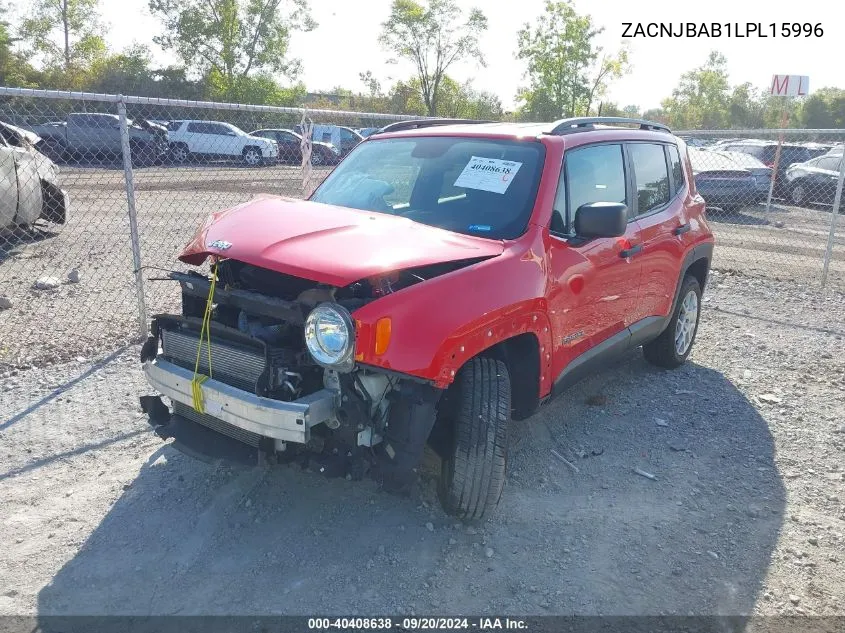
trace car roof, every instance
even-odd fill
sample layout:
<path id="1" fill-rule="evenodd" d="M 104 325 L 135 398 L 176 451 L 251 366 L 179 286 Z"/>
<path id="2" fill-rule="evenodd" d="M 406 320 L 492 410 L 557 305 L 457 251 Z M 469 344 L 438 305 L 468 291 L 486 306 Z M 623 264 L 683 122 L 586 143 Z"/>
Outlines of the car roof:
<path id="1" fill-rule="evenodd" d="M 741 171 L 749 173 L 747 169 L 730 156 L 726 152 L 713 150 L 694 148 L 689 148 L 689 154 L 694 172 L 719 171 Z"/>
<path id="2" fill-rule="evenodd" d="M 748 153 L 728 150 L 701 148 L 705 151 L 728 158 L 741 166 L 746 168 L 750 167 L 755 168 L 764 168 L 768 169 L 765 164 L 754 156 Z"/>
<path id="3" fill-rule="evenodd" d="M 395 131 L 377 132 L 368 138 L 387 138 L 433 136 L 453 136 L 515 138 L 538 138 L 544 136 L 559 136 L 551 133 L 557 123 L 543 122 L 469 122 L 460 124 L 460 122 Z M 653 138 L 654 134 L 666 135 L 670 132 L 649 130 L 612 125 L 596 124 L 589 127 L 578 127 L 565 130 L 566 138 L 600 132 L 617 133 L 634 138 L 643 136 Z M 632 123 L 638 122 L 632 119 Z"/>

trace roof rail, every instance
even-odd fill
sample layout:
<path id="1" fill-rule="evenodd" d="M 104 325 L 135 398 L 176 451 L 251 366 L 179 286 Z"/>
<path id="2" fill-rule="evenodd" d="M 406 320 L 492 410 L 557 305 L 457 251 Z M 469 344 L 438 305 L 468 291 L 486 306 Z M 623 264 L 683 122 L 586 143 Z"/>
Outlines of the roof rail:
<path id="1" fill-rule="evenodd" d="M 665 125 L 652 121 L 622 117 L 574 117 L 556 121 L 553 128 L 548 134 L 559 135 L 581 131 L 585 128 L 593 127 L 596 124 L 637 124 L 641 130 L 650 130 L 667 132 L 671 133 L 671 130 Z"/>
<path id="2" fill-rule="evenodd" d="M 378 130 L 376 133 L 392 132 L 422 128 L 441 125 L 460 124 L 471 124 L 494 123 L 494 121 L 480 120 L 457 119 L 439 118 L 433 119 L 421 119 L 402 121 L 389 124 Z"/>

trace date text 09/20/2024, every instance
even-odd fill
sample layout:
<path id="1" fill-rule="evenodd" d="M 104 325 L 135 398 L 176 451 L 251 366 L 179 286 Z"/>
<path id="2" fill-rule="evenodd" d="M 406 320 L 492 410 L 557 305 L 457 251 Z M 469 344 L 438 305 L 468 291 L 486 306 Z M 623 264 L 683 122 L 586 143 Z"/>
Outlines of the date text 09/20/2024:
<path id="1" fill-rule="evenodd" d="M 748 38 L 774 38 L 823 37 L 824 31 L 821 23 L 797 22 L 769 23 L 723 23 L 713 22 L 645 23 L 622 22 L 622 38 L 693 38 L 700 37 L 717 38 L 721 37 Z"/>
<path id="2" fill-rule="evenodd" d="M 349 618 L 308 618 L 308 630 L 342 631 L 347 630 L 397 630 L 412 631 L 419 630 L 423 631 L 466 630 L 524 630 L 528 627 L 525 621 L 517 618 L 482 617 L 476 618 L 452 617 L 453 618 L 435 617 L 373 618 L 353 617 Z"/>

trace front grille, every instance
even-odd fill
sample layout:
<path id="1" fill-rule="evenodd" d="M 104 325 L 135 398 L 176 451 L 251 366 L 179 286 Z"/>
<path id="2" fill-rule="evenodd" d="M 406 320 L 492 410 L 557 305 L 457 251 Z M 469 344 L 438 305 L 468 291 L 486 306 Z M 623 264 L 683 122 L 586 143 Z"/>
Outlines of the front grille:
<path id="1" fill-rule="evenodd" d="M 266 366 L 266 360 L 262 352 L 212 337 L 211 352 L 211 376 L 215 379 L 230 385 L 254 393 L 258 381 Z M 163 355 L 177 365 L 193 370 L 196 362 L 198 345 L 200 341 L 199 335 L 189 331 L 179 330 L 162 330 L 162 343 Z M 200 352 L 200 372 L 209 375 L 208 358 L 208 344 L 203 340 Z"/>
<path id="2" fill-rule="evenodd" d="M 190 406 L 174 400 L 173 407 L 173 413 L 212 430 L 248 445 L 256 448 L 258 447 L 261 436 L 255 433 L 241 429 L 207 414 L 201 414 L 197 412 Z"/>

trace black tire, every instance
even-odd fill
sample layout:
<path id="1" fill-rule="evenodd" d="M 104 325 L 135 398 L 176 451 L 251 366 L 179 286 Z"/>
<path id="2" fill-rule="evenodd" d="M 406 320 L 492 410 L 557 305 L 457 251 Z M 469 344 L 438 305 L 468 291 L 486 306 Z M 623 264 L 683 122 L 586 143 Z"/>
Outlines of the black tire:
<path id="1" fill-rule="evenodd" d="M 694 276 L 686 275 L 683 281 L 678 299 L 671 318 L 665 330 L 655 339 L 643 345 L 644 356 L 647 361 L 657 366 L 669 369 L 676 368 L 685 363 L 693 347 L 701 312 L 701 298 L 702 294 L 700 284 Z M 681 354 L 676 343 L 676 338 L 679 318 L 684 307 L 685 300 L 690 293 L 695 293 L 696 311 L 691 338 L 685 350 Z"/>
<path id="2" fill-rule="evenodd" d="M 147 167 L 155 165 L 157 157 L 157 147 L 153 144 L 130 142 L 130 156 L 133 166 L 140 167 Z"/>
<path id="3" fill-rule="evenodd" d="M 800 207 L 803 207 L 807 205 L 809 200 L 807 190 L 803 182 L 799 180 L 791 185 L 789 189 L 789 200 L 792 205 Z"/>
<path id="4" fill-rule="evenodd" d="M 444 511 L 464 520 L 478 520 L 494 510 L 500 499 L 505 481 L 507 456 L 507 435 L 511 405 L 510 382 L 507 367 L 503 362 L 490 358 L 479 357 L 471 360 L 458 373 L 448 405 L 452 432 L 451 449 L 442 461 L 439 492 Z"/>
<path id="5" fill-rule="evenodd" d="M 321 166 L 326 164 L 327 162 L 324 155 L 319 152 L 312 152 L 311 157 L 311 162 L 313 166 Z"/>
<path id="6" fill-rule="evenodd" d="M 265 162 L 260 149 L 254 146 L 246 146 L 242 153 L 242 159 L 244 164 L 249 167 L 258 167 L 264 164 Z"/>
<path id="7" fill-rule="evenodd" d="M 187 145 L 183 143 L 175 143 L 170 146 L 170 160 L 175 163 L 180 164 L 186 163 L 190 158 L 190 152 Z"/>

